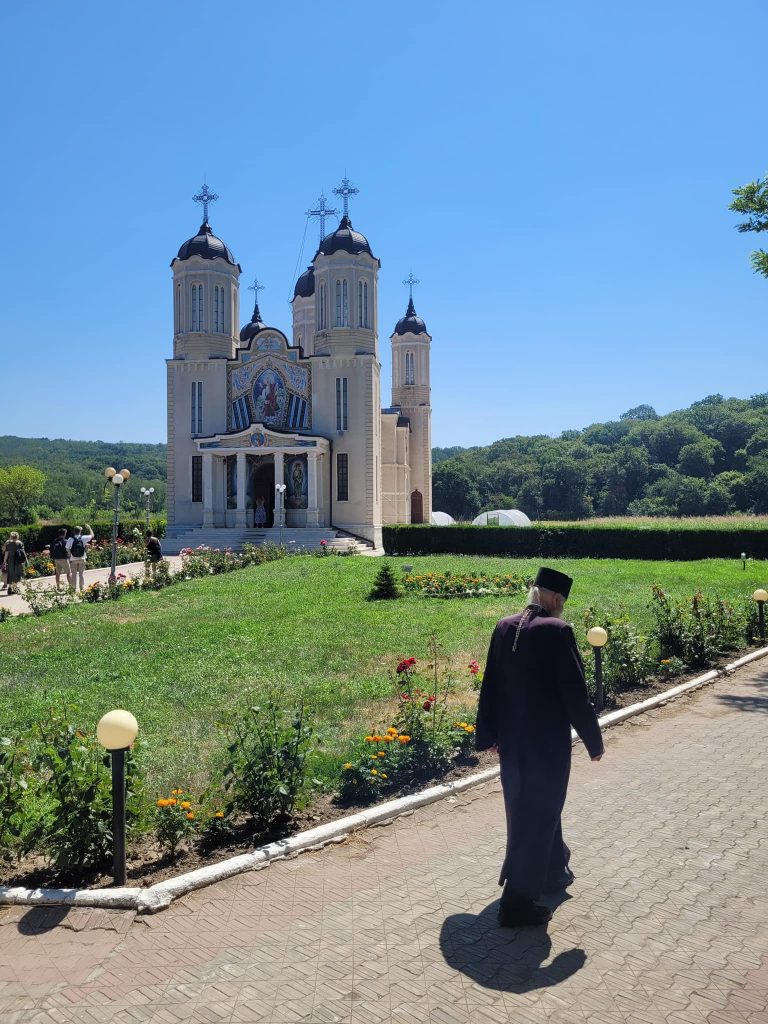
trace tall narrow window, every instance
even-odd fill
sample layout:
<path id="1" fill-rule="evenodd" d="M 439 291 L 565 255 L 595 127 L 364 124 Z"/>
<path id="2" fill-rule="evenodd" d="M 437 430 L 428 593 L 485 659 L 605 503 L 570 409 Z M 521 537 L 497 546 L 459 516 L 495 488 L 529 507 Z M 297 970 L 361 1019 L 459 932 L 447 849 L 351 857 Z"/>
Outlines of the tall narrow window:
<path id="1" fill-rule="evenodd" d="M 359 280 L 358 285 L 358 326 L 362 327 L 364 326 L 363 311 L 363 282 Z"/>
<path id="2" fill-rule="evenodd" d="M 203 398 L 203 386 L 202 382 L 192 382 L 191 387 L 191 432 L 194 434 L 200 434 L 203 430 L 203 410 L 202 406 Z"/>
<path id="3" fill-rule="evenodd" d="M 415 373 L 414 352 L 405 352 L 405 385 L 415 385 Z"/>
<path id="4" fill-rule="evenodd" d="M 337 501 L 349 501 L 348 458 L 347 453 L 337 453 Z"/>
<path id="5" fill-rule="evenodd" d="M 342 326 L 349 326 L 349 314 L 348 291 L 348 283 L 345 278 L 342 283 Z"/>
<path id="6" fill-rule="evenodd" d="M 203 284 L 193 285 L 191 290 L 192 306 L 192 331 L 200 332 L 204 330 Z"/>
<path id="7" fill-rule="evenodd" d="M 348 429 L 348 378 L 344 377 L 342 378 L 336 378 L 336 410 L 337 430 L 344 430 Z"/>
<path id="8" fill-rule="evenodd" d="M 335 317 L 335 326 L 338 327 L 342 326 L 342 294 L 341 281 L 337 279 L 335 289 L 335 306 L 336 310 Z"/>
<path id="9" fill-rule="evenodd" d="M 321 283 L 319 289 L 318 312 L 318 329 L 323 330 L 327 329 L 327 304 L 326 287 L 324 283 Z"/>
<path id="10" fill-rule="evenodd" d="M 362 327 L 369 328 L 368 302 L 368 283 L 363 281 L 363 320 Z"/>
<path id="11" fill-rule="evenodd" d="M 180 284 L 176 286 L 175 303 L 175 333 L 182 333 L 181 316 L 181 286 Z"/>
<path id="12" fill-rule="evenodd" d="M 223 286 L 216 286 L 214 293 L 214 328 L 217 333 L 224 333 L 225 329 L 224 325 L 225 317 L 224 310 L 225 294 L 225 290 Z"/>
<path id="13" fill-rule="evenodd" d="M 202 502 L 203 498 L 202 475 L 202 456 L 192 456 L 191 494 L 191 502 Z"/>

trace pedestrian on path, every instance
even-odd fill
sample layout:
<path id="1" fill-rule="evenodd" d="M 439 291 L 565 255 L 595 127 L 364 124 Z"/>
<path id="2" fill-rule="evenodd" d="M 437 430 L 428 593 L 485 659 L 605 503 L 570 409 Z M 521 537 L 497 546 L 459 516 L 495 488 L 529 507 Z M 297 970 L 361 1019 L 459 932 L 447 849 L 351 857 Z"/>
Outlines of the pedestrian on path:
<path id="1" fill-rule="evenodd" d="M 147 575 L 154 576 L 157 564 L 162 560 L 162 551 L 159 539 L 153 535 L 151 530 L 147 530 L 145 534 L 146 556 L 146 571 Z"/>
<path id="2" fill-rule="evenodd" d="M 54 562 L 55 580 L 56 589 L 59 589 L 61 584 L 61 575 L 63 574 L 65 578 L 67 587 L 71 586 L 72 582 L 70 570 L 70 556 L 69 547 L 67 543 L 66 528 L 60 528 L 56 537 L 51 545 L 50 554 Z"/>
<path id="3" fill-rule="evenodd" d="M 477 750 L 498 749 L 507 825 L 507 849 L 499 881 L 503 887 L 498 919 L 502 927 L 543 924 L 551 918 L 551 911 L 537 902 L 543 893 L 559 891 L 575 879 L 569 867 L 570 852 L 562 838 L 561 815 L 566 797 L 571 761 L 571 725 L 575 728 L 593 761 L 599 761 L 604 751 L 599 723 L 588 698 L 584 668 L 571 626 L 562 621 L 563 609 L 574 580 L 557 570 L 541 567 L 529 594 L 526 610 L 501 620 L 496 626 L 490 644 L 479 702 L 476 732 Z"/>
<path id="4" fill-rule="evenodd" d="M 28 561 L 26 551 L 17 531 L 12 531 L 3 547 L 2 570 L 6 583 L 9 595 L 18 592 L 17 584 L 22 579 L 25 567 Z"/>
<path id="5" fill-rule="evenodd" d="M 66 545 L 69 557 L 70 585 L 77 591 L 79 581 L 79 590 L 84 590 L 84 575 L 87 558 L 87 547 L 94 539 L 94 534 L 91 526 L 87 523 L 84 530 L 80 527 L 76 527 L 73 532 L 73 536 L 66 541 Z"/>

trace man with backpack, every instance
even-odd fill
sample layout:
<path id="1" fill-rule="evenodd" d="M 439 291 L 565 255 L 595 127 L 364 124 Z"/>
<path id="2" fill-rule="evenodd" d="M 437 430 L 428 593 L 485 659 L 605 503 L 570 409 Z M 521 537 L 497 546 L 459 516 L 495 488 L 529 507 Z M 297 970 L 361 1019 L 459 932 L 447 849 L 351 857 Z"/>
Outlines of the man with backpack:
<path id="1" fill-rule="evenodd" d="M 67 532 L 65 528 L 60 528 L 56 537 L 51 545 L 50 551 L 50 555 L 54 563 L 56 589 L 60 588 L 60 578 L 63 573 L 67 586 L 72 586 L 72 581 L 70 571 L 70 555 L 66 535 Z"/>
<path id="2" fill-rule="evenodd" d="M 85 533 L 82 528 L 76 527 L 73 532 L 73 536 L 66 541 L 68 551 L 70 559 L 70 585 L 76 590 L 79 582 L 81 592 L 84 588 L 84 573 L 86 566 L 86 553 L 88 544 L 94 540 L 93 529 L 86 523 Z"/>

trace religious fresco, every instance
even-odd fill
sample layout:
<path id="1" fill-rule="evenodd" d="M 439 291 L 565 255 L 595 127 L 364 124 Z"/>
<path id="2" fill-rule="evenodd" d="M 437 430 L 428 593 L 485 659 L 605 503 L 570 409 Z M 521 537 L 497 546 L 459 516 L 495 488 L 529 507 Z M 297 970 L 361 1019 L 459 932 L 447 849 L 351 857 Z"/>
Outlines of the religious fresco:
<path id="1" fill-rule="evenodd" d="M 286 387 L 282 376 L 273 369 L 267 369 L 258 374 L 253 384 L 251 395 L 254 418 L 255 422 L 263 423 L 270 426 L 282 426 L 286 409 Z"/>
<path id="2" fill-rule="evenodd" d="M 286 458 L 285 465 L 286 507 L 293 509 L 306 509 L 308 505 L 308 489 L 307 456 L 295 456 Z"/>

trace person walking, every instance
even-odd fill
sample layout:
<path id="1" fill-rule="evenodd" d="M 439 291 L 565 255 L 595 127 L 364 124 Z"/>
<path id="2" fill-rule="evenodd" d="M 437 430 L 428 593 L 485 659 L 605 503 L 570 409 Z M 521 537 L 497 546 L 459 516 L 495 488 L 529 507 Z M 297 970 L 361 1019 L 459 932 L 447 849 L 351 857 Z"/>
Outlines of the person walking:
<path id="1" fill-rule="evenodd" d="M 24 570 L 28 560 L 24 546 L 17 531 L 12 531 L 3 547 L 2 570 L 7 583 L 8 595 L 18 593 L 17 583 L 23 578 Z"/>
<path id="2" fill-rule="evenodd" d="M 476 731 L 477 750 L 497 749 L 506 814 L 507 832 L 506 853 L 498 883 L 503 886 L 499 912 L 499 925 L 507 927 L 543 924 L 551 918 L 551 911 L 538 902 L 542 894 L 562 890 L 573 882 L 574 876 L 569 867 L 570 852 L 562 837 L 561 814 L 566 797 L 571 761 L 571 725 L 576 730 L 593 762 L 601 759 L 605 750 L 597 717 L 588 697 L 584 669 L 572 627 L 562 620 L 563 610 L 574 580 L 556 570 L 542 566 L 529 593 L 526 610 L 501 620 L 496 626 L 490 643 L 479 701 Z"/>
<path id="3" fill-rule="evenodd" d="M 61 575 L 64 575 L 66 582 L 66 586 L 71 586 L 72 582 L 70 568 L 70 556 L 69 547 L 67 541 L 67 532 L 66 528 L 60 528 L 50 548 L 50 554 L 54 564 L 56 589 L 59 589 L 61 584 Z"/>
<path id="4" fill-rule="evenodd" d="M 69 557 L 70 585 L 77 591 L 79 581 L 79 590 L 84 590 L 84 574 L 87 558 L 87 547 L 94 539 L 94 534 L 91 525 L 85 524 L 85 531 L 80 527 L 76 527 L 73 532 L 73 536 L 66 541 L 66 545 Z"/>

